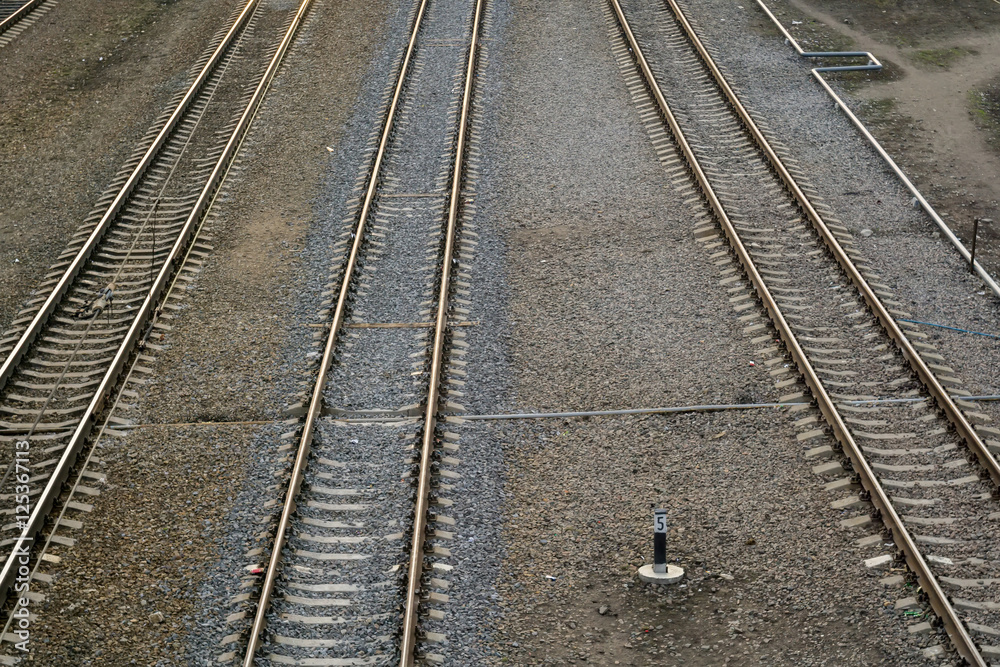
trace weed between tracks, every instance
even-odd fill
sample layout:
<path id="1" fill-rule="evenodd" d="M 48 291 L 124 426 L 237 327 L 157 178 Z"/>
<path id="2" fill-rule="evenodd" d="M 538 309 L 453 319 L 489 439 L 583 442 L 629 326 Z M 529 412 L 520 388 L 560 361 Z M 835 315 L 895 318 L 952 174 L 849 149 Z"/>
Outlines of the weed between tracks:
<path id="1" fill-rule="evenodd" d="M 954 64 L 968 55 L 979 55 L 977 50 L 958 47 L 952 47 L 950 48 L 944 48 L 921 50 L 916 51 L 912 54 L 912 58 L 915 64 L 926 69 L 941 69 L 948 70 Z"/>
<path id="2" fill-rule="evenodd" d="M 1000 77 L 983 89 L 970 91 L 968 96 L 970 111 L 978 128 L 983 130 L 991 147 L 995 150 L 1000 151 Z"/>

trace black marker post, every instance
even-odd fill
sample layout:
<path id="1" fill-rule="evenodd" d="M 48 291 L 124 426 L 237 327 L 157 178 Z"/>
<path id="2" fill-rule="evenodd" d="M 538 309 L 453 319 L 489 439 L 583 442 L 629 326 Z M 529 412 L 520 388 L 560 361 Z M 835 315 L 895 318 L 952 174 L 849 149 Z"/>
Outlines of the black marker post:
<path id="1" fill-rule="evenodd" d="M 671 584 L 680 581 L 684 575 L 684 569 L 667 563 L 666 547 L 667 525 L 667 509 L 654 509 L 654 561 L 652 565 L 643 565 L 638 572 L 640 580 L 648 583 L 663 584 Z"/>

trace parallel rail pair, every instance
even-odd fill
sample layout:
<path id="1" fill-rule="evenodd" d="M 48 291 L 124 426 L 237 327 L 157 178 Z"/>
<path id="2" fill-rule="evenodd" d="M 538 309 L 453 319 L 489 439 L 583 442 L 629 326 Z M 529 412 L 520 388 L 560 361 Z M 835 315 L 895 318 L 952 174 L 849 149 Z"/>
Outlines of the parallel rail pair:
<path id="1" fill-rule="evenodd" d="M 986 661 L 919 547 L 869 462 L 863 447 L 859 445 L 827 388 L 800 342 L 794 326 L 790 324 L 768 285 L 768 280 L 756 264 L 727 210 L 673 112 L 618 0 L 608 0 L 644 82 L 708 205 L 722 229 L 732 249 L 834 435 L 841 444 L 868 496 L 917 579 L 931 606 L 940 619 L 957 652 L 972 665 L 985 665 Z M 995 483 L 1000 485 L 1000 468 L 982 440 L 922 358 L 805 193 L 732 89 L 686 17 L 676 0 L 665 0 L 666 5 L 713 80 L 723 98 L 773 171 L 821 239 L 823 243 L 910 367 L 982 468 Z"/>
<path id="2" fill-rule="evenodd" d="M 267 91 L 308 10 L 311 0 L 303 0 L 255 86 L 243 100 L 236 121 L 228 124 L 225 144 L 208 149 L 212 165 L 198 187 L 185 196 L 164 199 L 159 195 L 141 220 L 122 216 L 137 196 L 150 196 L 150 186 L 144 179 L 168 148 L 167 167 L 157 166 L 155 171 L 173 173 L 209 103 L 222 74 L 254 18 L 260 0 L 249 0 L 241 9 L 147 149 L 131 169 L 114 198 L 95 224 L 17 339 L 0 368 L 0 411 L 29 417 L 27 422 L 12 422 L 0 427 L 0 442 L 36 441 L 36 451 L 51 443 L 44 451 L 55 455 L 50 471 L 37 475 L 37 467 L 48 465 L 36 461 L 34 484 L 42 483 L 42 490 L 32 489 L 32 510 L 15 538 L 4 541 L 4 561 L 0 574 L 0 598 L 6 598 L 19 569 L 18 553 L 31 552 L 34 540 L 53 509 L 79 455 L 87 449 L 90 432 L 117 393 L 121 379 L 129 372 L 159 317 L 163 299 L 172 288 Z M 73 318 L 83 296 L 105 286 L 93 284 L 93 275 L 101 275 L 111 261 L 121 263 L 109 270 L 122 285 L 136 284 L 132 290 L 114 286 L 118 297 L 104 306 L 106 311 L 75 324 Z M 76 392 L 75 396 L 64 397 L 61 409 L 49 409 L 56 393 Z M 14 390 L 30 394 L 34 390 L 46 392 L 49 398 L 13 394 Z M 161 173 L 153 175 L 161 193 L 166 184 Z M 33 368 L 62 368 L 61 372 L 38 372 Z M 60 349 L 66 335 L 71 336 L 69 348 Z M 175 146 L 178 132 L 188 137 Z M 150 222 L 161 219 L 160 233 Z"/>
<path id="3" fill-rule="evenodd" d="M 466 59 L 450 183 L 437 290 L 429 375 L 422 403 L 422 431 L 403 608 L 399 638 L 399 664 L 404 667 L 414 664 L 421 604 L 421 583 L 424 577 L 425 559 L 424 547 L 431 490 L 431 477 L 443 371 L 456 243 L 465 174 L 465 162 L 478 54 L 485 0 L 476 0 Z M 401 114 L 403 92 L 410 72 L 429 0 L 422 0 L 419 4 L 399 69 L 367 180 L 357 222 L 353 230 L 351 247 L 341 279 L 318 371 L 313 384 L 279 518 L 243 658 L 243 667 L 251 667 L 264 641 L 268 614 L 281 572 L 282 557 L 305 476 L 317 422 L 324 413 L 324 394 L 357 280 L 360 254 L 367 237 L 380 187 L 388 149 Z"/>

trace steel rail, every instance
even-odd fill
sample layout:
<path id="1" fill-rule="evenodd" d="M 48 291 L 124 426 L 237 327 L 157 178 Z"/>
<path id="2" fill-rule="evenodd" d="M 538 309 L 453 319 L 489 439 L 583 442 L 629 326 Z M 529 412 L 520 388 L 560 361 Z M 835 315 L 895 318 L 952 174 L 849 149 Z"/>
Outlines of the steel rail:
<path id="1" fill-rule="evenodd" d="M 402 95 L 413 58 L 417 39 L 429 0 L 421 0 L 413 24 L 404 57 L 399 68 L 392 98 L 386 114 L 377 150 L 374 156 L 365 195 L 353 236 L 351 250 L 344 270 L 339 294 L 301 434 L 272 549 L 250 631 L 242 665 L 252 667 L 260 646 L 272 595 L 278 576 L 286 536 L 307 465 L 316 421 L 323 413 L 323 393 L 328 372 L 333 362 L 337 339 L 344 321 L 354 273 L 357 267 L 367 224 L 375 198 L 388 145 L 394 129 Z"/>
<path id="2" fill-rule="evenodd" d="M 755 289 L 792 358 L 813 394 L 822 413 L 853 464 L 862 484 L 904 556 L 908 565 L 915 574 L 932 607 L 941 619 L 958 652 L 975 666 L 987 666 L 944 592 L 925 561 L 915 541 L 906 528 L 839 413 L 780 310 L 699 163 L 669 106 L 628 24 L 618 0 L 609 0 L 645 81 L 683 154 L 702 192 L 720 223 L 739 261 Z M 667 0 L 677 15 L 683 16 L 672 0 Z"/>
<path id="3" fill-rule="evenodd" d="M 9 16 L 0 22 L 0 36 L 14 26 L 37 6 L 43 3 L 46 0 L 29 0 Z"/>
<path id="4" fill-rule="evenodd" d="M 452 174 L 449 207 L 436 319 L 422 441 L 420 467 L 402 629 L 400 667 L 414 666 L 419 603 L 424 563 L 424 548 L 431 481 L 430 477 L 434 445 L 441 373 L 444 357 L 444 343 L 447 330 L 452 263 L 464 172 L 464 158 L 469 115 L 471 108 L 481 20 L 484 0 L 477 0 L 474 15 L 455 152 L 455 161 Z"/>
<path id="5" fill-rule="evenodd" d="M 119 258 L 120 265 L 111 277 L 110 283 L 117 283 L 129 260 L 136 249 L 152 216 L 156 211 L 167 188 L 170 184 L 183 156 L 187 151 L 203 116 L 203 112 L 195 115 L 193 126 L 189 124 L 186 141 L 179 148 L 179 155 L 160 184 L 158 193 L 153 198 L 153 205 L 149 210 L 135 234 L 132 243 L 124 255 Z M 23 439 L 28 440 L 37 432 L 49 404 L 54 399 L 63 380 L 76 358 L 81 347 L 86 341 L 92 326 L 97 319 L 90 319 L 84 332 L 81 333 L 75 348 L 68 354 L 69 358 L 65 363 L 62 373 L 55 382 L 45 401 L 38 410 L 38 414 L 34 422 L 26 431 Z M 212 103 L 218 88 L 214 87 L 200 105 L 203 109 Z M 150 250 L 152 262 L 161 253 L 157 250 L 155 240 L 155 222 L 153 223 L 153 244 Z M 10 473 L 14 468 L 12 463 L 0 479 L 0 490 L 4 487 Z M 231 60 L 223 65 L 218 73 L 220 77 L 225 76 Z M 235 43 L 234 48 L 238 50 L 245 36 L 245 32 Z M 168 294 L 173 287 L 171 283 Z M 10 429 L 3 429 L 9 433 Z"/>
<path id="6" fill-rule="evenodd" d="M 232 42 L 252 14 L 259 0 L 247 0 L 247 4 L 192 83 L 188 90 L 131 173 L 110 205 L 69 265 L 43 304 L 0 367 L 0 392 L 4 388 L 40 331 L 90 257 L 165 142 L 222 59 Z"/>
<path id="7" fill-rule="evenodd" d="M 303 0 L 299 10 L 240 117 L 167 256 L 150 290 L 136 314 L 123 341 L 101 381 L 93 398 L 82 415 L 79 423 L 52 472 L 20 536 L 16 538 L 11 552 L 0 571 L 0 603 L 5 599 L 10 586 L 17 574 L 17 557 L 30 551 L 34 537 L 41 528 L 65 481 L 97 418 L 131 356 L 136 353 L 147 326 L 151 327 L 157 320 L 160 297 L 179 268 L 190 240 L 214 201 L 223 180 L 271 81 L 311 1 Z"/>
<path id="8" fill-rule="evenodd" d="M 676 0 L 663 0 L 668 4 L 720 88 L 758 146 L 808 218 L 842 269 L 861 293 L 868 306 L 897 346 L 927 390 L 996 484 L 1000 486 L 1000 465 L 907 338 L 897 323 L 835 237 L 744 107 L 722 74 L 683 13 Z"/>

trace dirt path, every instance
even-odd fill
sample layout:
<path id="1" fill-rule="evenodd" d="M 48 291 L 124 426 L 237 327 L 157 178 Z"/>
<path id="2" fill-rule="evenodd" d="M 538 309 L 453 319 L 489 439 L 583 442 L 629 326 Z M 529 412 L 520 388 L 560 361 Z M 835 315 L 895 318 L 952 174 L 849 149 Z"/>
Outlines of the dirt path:
<path id="1" fill-rule="evenodd" d="M 821 48 L 832 39 L 838 46 L 871 52 L 886 64 L 892 75 L 873 78 L 870 83 L 851 88 L 856 100 L 868 103 L 863 117 L 873 132 L 963 240 L 969 241 L 974 217 L 1000 217 L 1000 153 L 990 145 L 990 134 L 975 121 L 972 96 L 988 88 L 1000 74 L 1000 4 L 985 1 L 945 5 L 919 1 L 904 11 L 893 3 L 846 4 L 840 0 L 787 0 L 788 11 L 779 17 L 797 38 L 805 37 L 804 49 Z M 982 232 L 992 273 L 1000 269 L 1000 234 L 993 230 Z M 780 3 L 768 3 L 778 10 Z M 805 19 L 800 26 L 791 23 Z"/>
<path id="2" fill-rule="evenodd" d="M 879 82 L 857 91 L 859 96 L 868 99 L 893 99 L 896 111 L 913 119 L 923 130 L 920 137 L 939 156 L 937 178 L 963 180 L 975 215 L 994 216 L 1000 196 L 1000 184 L 996 181 L 1000 170 L 1000 156 L 986 143 L 983 131 L 976 126 L 969 108 L 969 93 L 985 88 L 1000 72 L 1000 32 L 943 37 L 916 47 L 895 45 L 874 38 L 861 27 L 854 29 L 831 14 L 817 9 L 815 3 L 790 0 L 790 4 L 852 40 L 858 48 L 890 60 L 904 75 L 895 81 Z M 925 61 L 923 66 L 914 65 L 922 53 L 958 49 L 967 52 L 952 63 L 944 66 Z"/>

